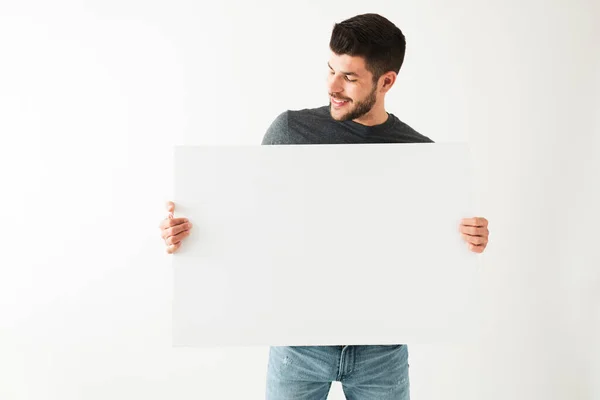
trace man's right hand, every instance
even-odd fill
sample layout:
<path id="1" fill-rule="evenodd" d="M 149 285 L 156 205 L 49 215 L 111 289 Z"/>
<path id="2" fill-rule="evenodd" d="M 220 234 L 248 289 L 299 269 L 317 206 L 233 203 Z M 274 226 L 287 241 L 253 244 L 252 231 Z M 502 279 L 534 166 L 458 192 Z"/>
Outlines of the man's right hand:
<path id="1" fill-rule="evenodd" d="M 189 236 L 192 225 L 187 218 L 172 218 L 175 210 L 175 204 L 170 200 L 167 204 L 167 211 L 169 212 L 169 216 L 160 222 L 161 235 L 165 242 L 167 253 L 171 254 L 177 251 L 181 246 L 183 240 Z"/>

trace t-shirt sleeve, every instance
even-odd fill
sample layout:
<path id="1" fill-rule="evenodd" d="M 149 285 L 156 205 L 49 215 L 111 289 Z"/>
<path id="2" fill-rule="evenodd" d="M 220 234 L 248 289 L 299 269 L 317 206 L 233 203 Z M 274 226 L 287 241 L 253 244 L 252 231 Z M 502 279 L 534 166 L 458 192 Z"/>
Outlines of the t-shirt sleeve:
<path id="1" fill-rule="evenodd" d="M 267 130 L 264 136 L 262 141 L 262 145 L 269 145 L 286 144 L 289 136 L 288 116 L 288 112 L 286 111 L 278 115 L 271 124 Z"/>

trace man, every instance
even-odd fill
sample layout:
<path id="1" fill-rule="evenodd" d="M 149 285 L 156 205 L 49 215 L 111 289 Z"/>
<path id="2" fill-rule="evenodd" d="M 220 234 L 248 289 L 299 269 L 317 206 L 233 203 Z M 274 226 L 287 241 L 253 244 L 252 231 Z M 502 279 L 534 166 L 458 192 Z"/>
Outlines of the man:
<path id="1" fill-rule="evenodd" d="M 388 20 L 378 14 L 363 14 L 346 20 L 334 26 L 330 40 L 331 55 L 328 64 L 329 73 L 328 86 L 330 101 L 328 106 L 281 113 L 270 126 L 263 138 L 262 145 L 285 144 L 397 143 L 433 143 L 431 139 L 420 134 L 392 114 L 386 112 L 384 104 L 385 95 L 393 86 L 404 59 L 406 43 L 404 33 Z M 267 400 L 319 400 L 327 398 L 332 381 L 341 381 L 346 398 L 358 400 L 409 400 L 408 352 L 406 345 L 368 346 L 341 346 L 308 346 L 272 347 L 269 356 L 267 387 Z M 462 220 L 459 230 L 470 250 L 477 253 L 483 252 L 488 242 L 488 221 L 484 218 L 467 218 Z M 175 218 L 171 215 L 161 223 L 162 236 L 166 243 L 168 253 L 174 253 L 188 235 L 191 224 L 184 218 Z M 168 210 L 174 213 L 174 204 L 169 201 Z"/>

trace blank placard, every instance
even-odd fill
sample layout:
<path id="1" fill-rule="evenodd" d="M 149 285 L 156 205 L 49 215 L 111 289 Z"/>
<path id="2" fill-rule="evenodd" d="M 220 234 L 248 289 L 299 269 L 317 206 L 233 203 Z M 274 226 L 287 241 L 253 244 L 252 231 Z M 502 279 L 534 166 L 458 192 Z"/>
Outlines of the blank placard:
<path id="1" fill-rule="evenodd" d="M 466 144 L 419 143 L 409 144 L 299 145 L 245 146 L 177 146 L 174 151 L 174 199 L 177 217 L 186 216 L 194 225 L 191 234 L 177 253 L 172 255 L 174 277 L 173 338 L 175 346 L 329 345 L 423 343 L 457 341 L 469 335 L 475 324 L 477 254 L 470 252 L 459 233 L 460 219 L 474 216 L 473 190 L 469 149 Z"/>

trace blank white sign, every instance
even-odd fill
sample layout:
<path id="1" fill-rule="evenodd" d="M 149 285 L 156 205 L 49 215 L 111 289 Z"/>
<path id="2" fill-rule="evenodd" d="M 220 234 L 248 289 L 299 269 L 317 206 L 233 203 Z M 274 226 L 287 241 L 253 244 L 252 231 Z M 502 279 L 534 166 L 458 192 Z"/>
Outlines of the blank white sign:
<path id="1" fill-rule="evenodd" d="M 423 343 L 454 341 L 466 337 L 474 326 L 476 254 L 469 251 L 459 233 L 460 218 L 474 216 L 469 150 L 467 144 L 416 144 L 286 145 L 259 146 L 181 146 L 174 148 L 174 199 L 177 217 L 186 216 L 194 225 L 192 232 L 178 252 L 172 255 L 174 273 L 173 336 L 175 346 L 328 345 Z"/>

